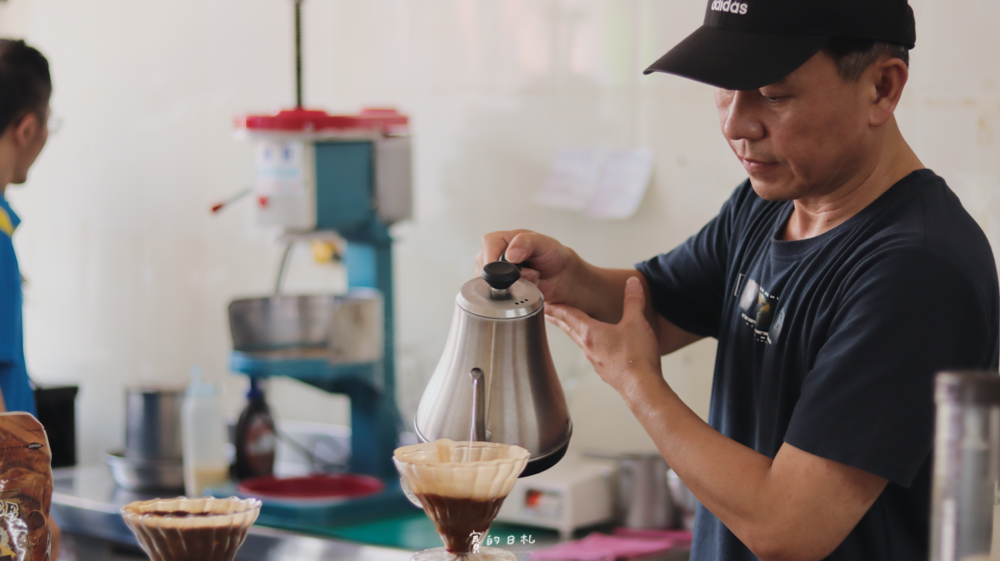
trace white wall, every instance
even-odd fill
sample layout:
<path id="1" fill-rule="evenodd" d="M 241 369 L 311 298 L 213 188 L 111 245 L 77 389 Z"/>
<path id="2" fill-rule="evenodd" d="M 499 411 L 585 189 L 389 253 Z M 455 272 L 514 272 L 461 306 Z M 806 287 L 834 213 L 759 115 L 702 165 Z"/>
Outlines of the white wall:
<path id="1" fill-rule="evenodd" d="M 640 71 L 702 22 L 703 2 L 696 0 L 308 0 L 305 11 L 306 102 L 331 111 L 352 111 L 364 105 L 393 105 L 411 115 L 415 139 L 415 218 L 395 227 L 398 307 L 399 399 L 408 418 L 444 344 L 455 293 L 473 273 L 479 237 L 494 229 L 525 227 L 552 234 L 600 265 L 625 266 L 673 247 L 709 219 L 744 175 L 718 131 L 710 87 L 663 75 L 642 77 Z M 249 204 L 212 218 L 207 206 L 251 182 L 250 148 L 230 136 L 233 115 L 285 107 L 293 101 L 291 1 L 285 0 L 89 0 L 9 0 L 0 3 L 0 35 L 24 37 L 50 58 L 54 80 L 53 111 L 65 120 L 63 130 L 51 138 L 25 186 L 9 188 L 7 196 L 25 220 L 15 239 L 26 278 L 25 320 L 29 370 L 42 383 L 80 382 L 78 411 L 82 460 L 92 462 L 123 441 L 123 387 L 151 381 L 183 384 L 191 364 L 202 364 L 208 376 L 224 386 L 229 412 L 238 412 L 245 379 L 227 373 L 228 331 L 224 307 L 235 296 L 266 293 L 280 253 L 271 233 L 255 228 Z M 912 79 L 899 112 L 902 129 L 926 164 L 947 178 L 1000 248 L 1000 66 L 995 60 L 1000 5 L 992 0 L 916 0 L 919 46 L 913 53 Z M 558 146 L 626 148 L 651 145 L 657 155 L 653 183 L 637 216 L 625 222 L 594 222 L 573 214 L 536 208 L 530 203 Z M 550 338 L 559 371 L 568 383 L 578 446 L 614 450 L 650 448 L 648 437 L 566 337 L 552 330 Z M 664 360 L 666 378 L 697 412 L 706 415 L 715 344 L 705 341 Z M 272 404 L 281 418 L 345 422 L 345 402 L 288 381 L 275 381 L 271 389 Z M 312 265 L 304 251 L 296 255 L 289 288 L 324 292 L 343 288 L 343 272 Z"/>

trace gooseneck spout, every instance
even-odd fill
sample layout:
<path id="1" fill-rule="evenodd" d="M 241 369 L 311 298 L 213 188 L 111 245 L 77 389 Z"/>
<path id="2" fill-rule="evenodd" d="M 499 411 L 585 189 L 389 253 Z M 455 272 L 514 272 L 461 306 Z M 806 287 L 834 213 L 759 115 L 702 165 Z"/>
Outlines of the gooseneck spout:
<path id="1" fill-rule="evenodd" d="M 472 411 L 469 435 L 469 452 L 471 455 L 472 442 L 487 440 L 485 414 L 485 401 L 484 376 L 483 371 L 479 368 L 473 368 L 470 372 L 470 376 L 472 380 Z"/>

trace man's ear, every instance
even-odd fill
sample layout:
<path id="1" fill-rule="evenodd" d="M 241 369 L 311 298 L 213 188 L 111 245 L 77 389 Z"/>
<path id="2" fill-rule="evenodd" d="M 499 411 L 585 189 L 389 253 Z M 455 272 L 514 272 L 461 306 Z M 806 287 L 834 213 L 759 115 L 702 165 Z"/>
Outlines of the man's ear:
<path id="1" fill-rule="evenodd" d="M 41 124 L 38 115 L 32 111 L 23 116 L 20 121 L 16 125 L 14 131 L 14 141 L 17 147 L 22 148 L 32 143 L 40 132 Z"/>
<path id="2" fill-rule="evenodd" d="M 874 127 L 880 127 L 889 121 L 892 117 L 908 78 L 908 66 L 899 58 L 885 56 L 872 64 L 861 79 L 869 81 L 874 91 L 874 95 L 871 100 L 871 112 L 869 124 Z"/>

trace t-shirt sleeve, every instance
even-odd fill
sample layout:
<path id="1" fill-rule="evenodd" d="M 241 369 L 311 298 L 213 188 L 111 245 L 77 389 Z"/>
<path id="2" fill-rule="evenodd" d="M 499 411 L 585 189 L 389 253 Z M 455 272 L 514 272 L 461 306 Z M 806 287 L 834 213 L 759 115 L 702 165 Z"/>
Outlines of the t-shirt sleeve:
<path id="1" fill-rule="evenodd" d="M 726 274 L 737 209 L 749 186 L 748 182 L 739 187 L 733 195 L 723 206 L 719 214 L 703 227 L 700 231 L 673 250 L 636 265 L 649 283 L 652 308 L 667 320 L 688 332 L 705 337 L 717 337 L 725 294 Z"/>
<path id="2" fill-rule="evenodd" d="M 804 381 L 784 441 L 806 452 L 872 473 L 907 488 L 932 450 L 934 418 L 933 387 L 935 373 L 949 369 L 985 368 L 992 360 L 998 328 L 990 325 L 989 303 L 983 302 L 970 279 L 948 261 L 921 249 L 907 249 L 872 257 L 867 265 L 847 277 L 829 327 L 829 334 Z"/>

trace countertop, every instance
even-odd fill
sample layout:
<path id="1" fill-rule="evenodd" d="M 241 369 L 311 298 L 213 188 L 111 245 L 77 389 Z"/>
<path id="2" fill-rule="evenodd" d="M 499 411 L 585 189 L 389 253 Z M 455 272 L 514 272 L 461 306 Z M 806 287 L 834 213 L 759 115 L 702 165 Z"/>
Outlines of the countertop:
<path id="1" fill-rule="evenodd" d="M 114 544 L 137 547 L 137 542 L 119 514 L 120 507 L 132 501 L 155 498 L 151 495 L 130 492 L 117 486 L 111 478 L 106 465 L 53 469 L 54 487 L 51 513 L 65 533 L 86 537 L 85 541 L 101 540 Z M 341 540 L 313 537 L 255 525 L 250 528 L 246 541 L 239 551 L 236 561 L 315 561 L 335 559 L 349 561 L 408 561 L 413 552 L 402 549 L 364 545 Z M 100 561 L 95 558 L 86 561 Z"/>
<path id="2" fill-rule="evenodd" d="M 328 527 L 309 535 L 255 524 L 249 531 L 246 541 L 239 551 L 236 561 L 313 561 L 327 560 L 362 561 L 408 561 L 415 550 L 441 546 L 433 526 L 420 510 L 385 519 Z M 133 492 L 117 487 L 105 465 L 53 469 L 54 487 L 51 513 L 67 535 L 67 543 L 99 543 L 122 546 L 135 552 L 139 545 L 119 514 L 120 508 L 129 502 L 154 498 L 154 495 Z M 515 540 L 513 545 L 500 545 L 516 554 L 518 561 L 527 561 L 532 550 L 552 545 L 559 540 L 554 532 L 496 523 L 489 534 Z M 655 561 L 681 561 L 687 559 L 686 552 L 677 552 L 658 557 Z M 68 553 L 65 557 L 100 561 L 97 555 Z M 526 537 L 535 542 L 531 544 L 519 543 Z M 101 554 L 105 560 L 122 558 Z"/>

